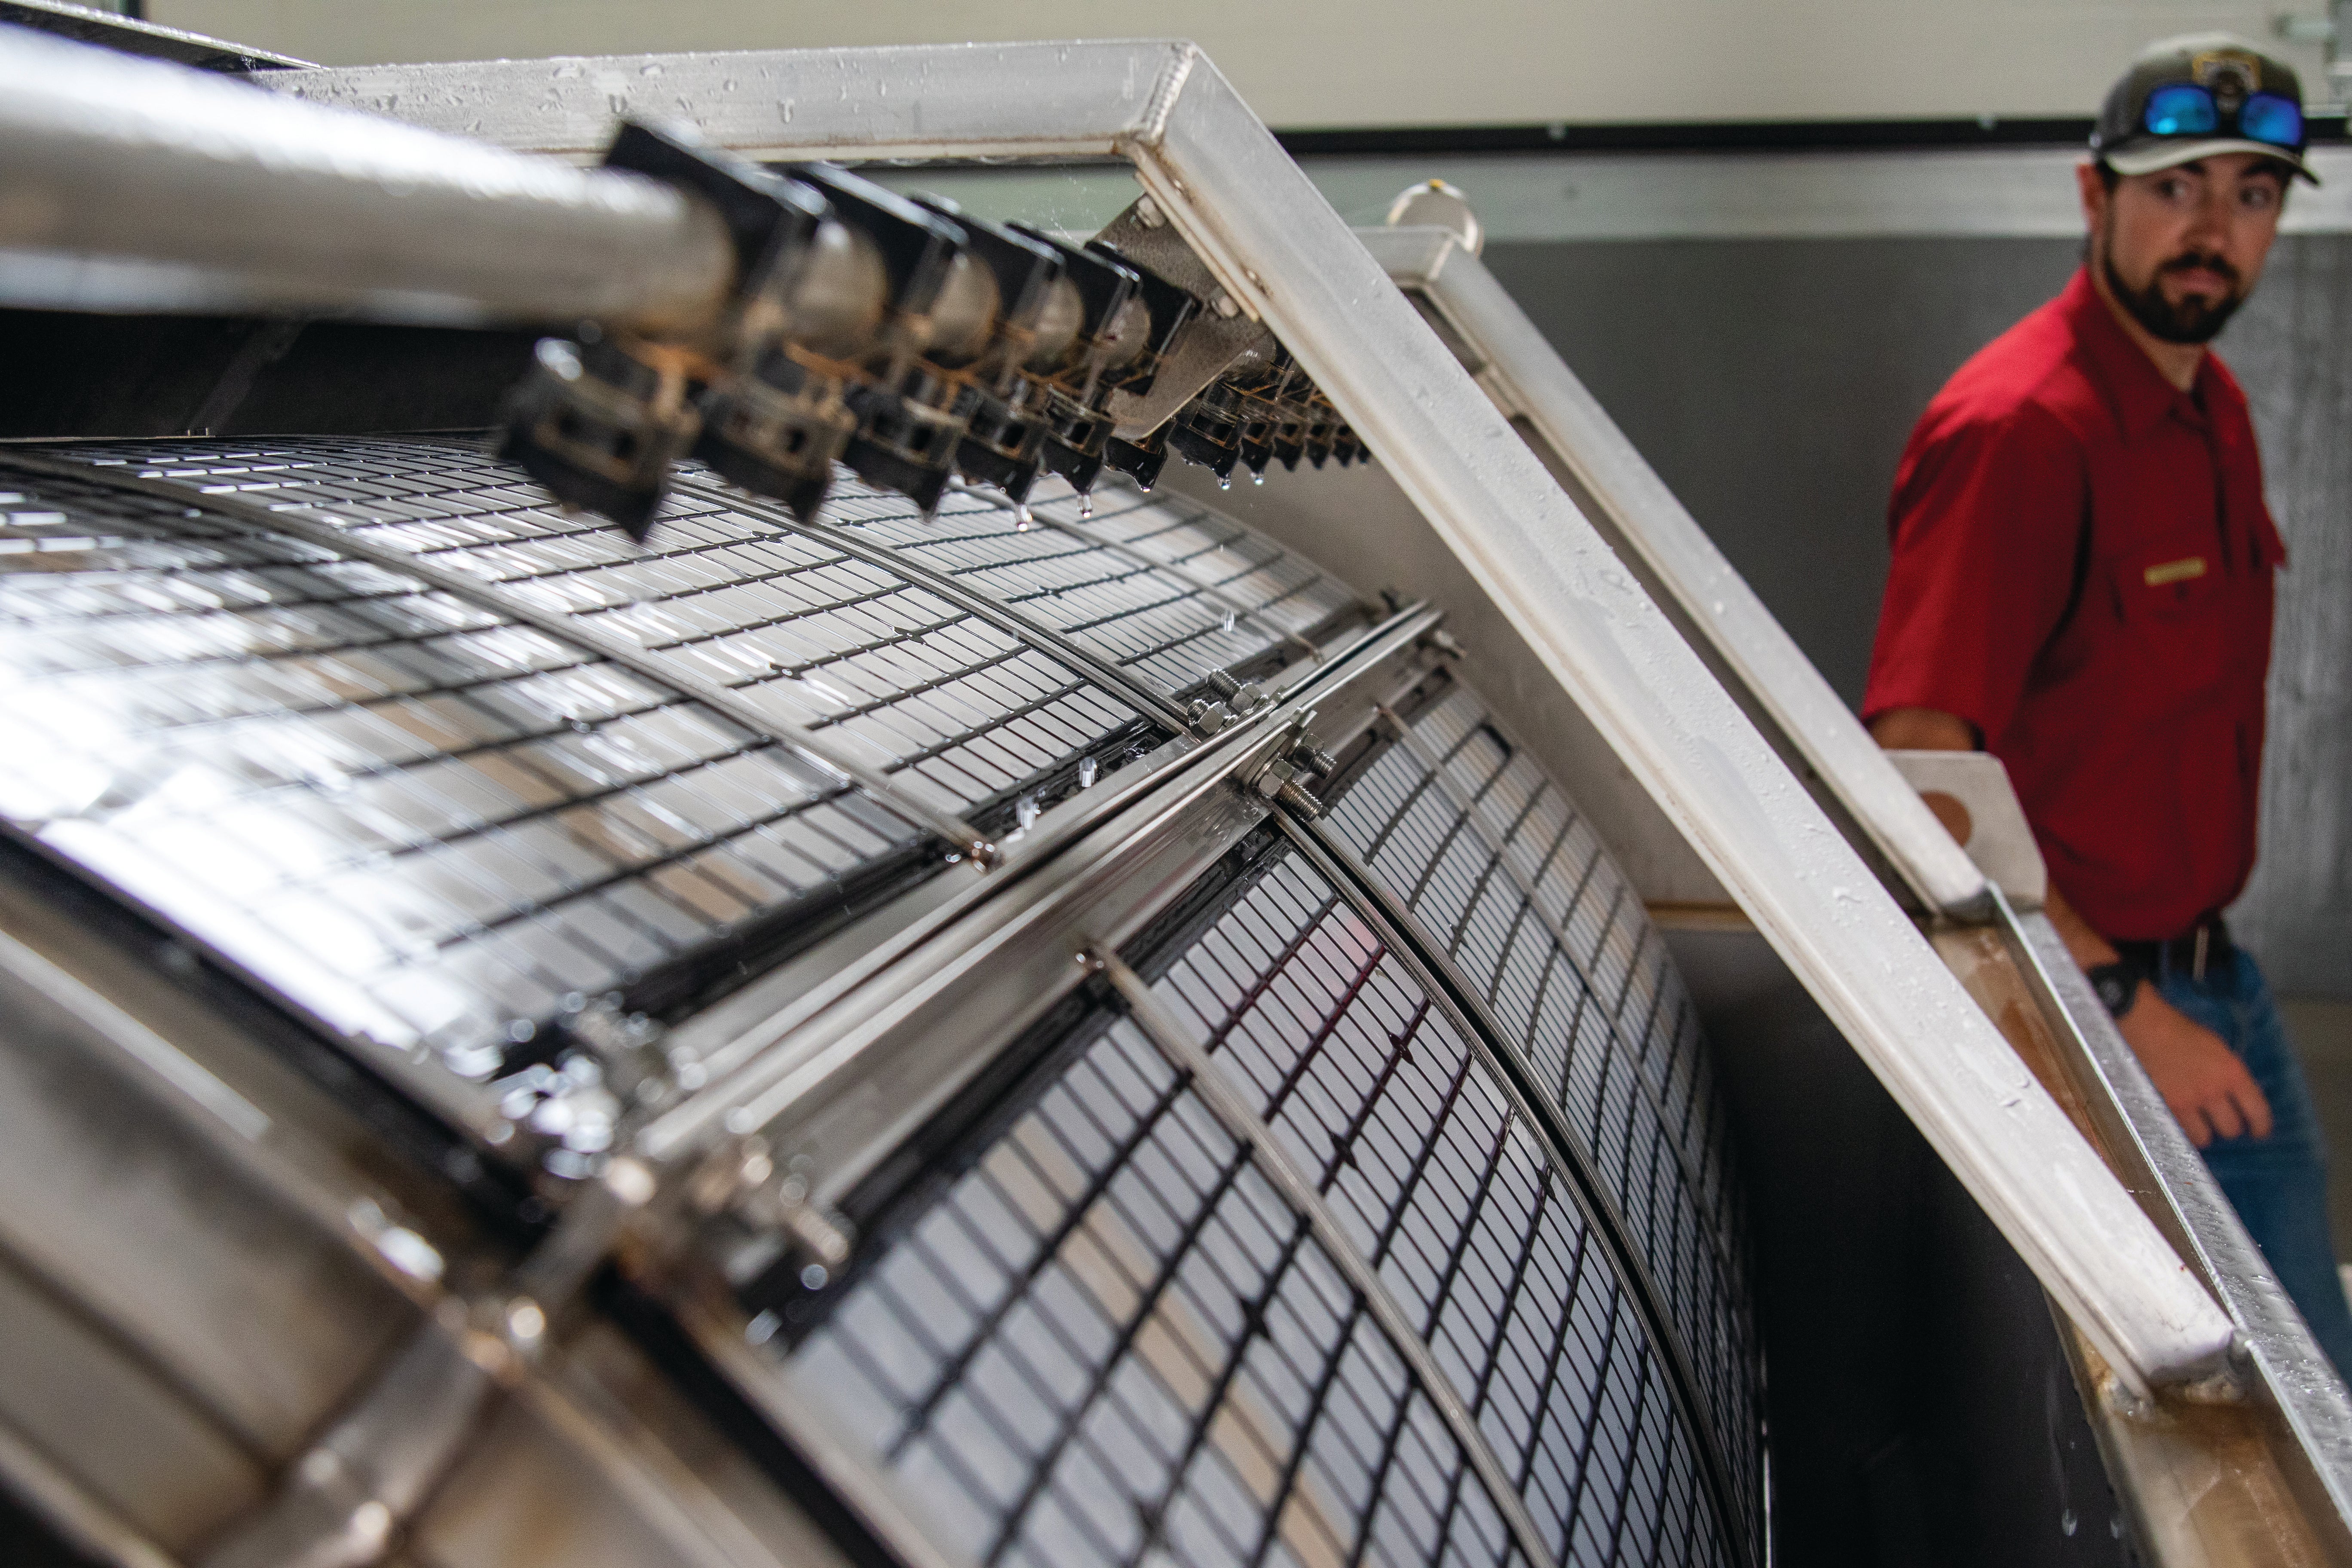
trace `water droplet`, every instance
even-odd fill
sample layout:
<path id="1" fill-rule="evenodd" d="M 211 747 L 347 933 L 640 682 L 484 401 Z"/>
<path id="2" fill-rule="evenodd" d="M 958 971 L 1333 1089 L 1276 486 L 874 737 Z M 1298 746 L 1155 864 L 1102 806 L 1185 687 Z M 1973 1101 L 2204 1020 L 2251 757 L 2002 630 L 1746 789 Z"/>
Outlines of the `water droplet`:
<path id="1" fill-rule="evenodd" d="M 1094 507 L 1090 494 L 1080 497 L 1079 515 L 1082 520 L 1093 518 Z"/>
<path id="2" fill-rule="evenodd" d="M 1034 824 L 1040 814 L 1040 808 L 1034 795 L 1024 795 L 1015 803 L 1015 816 L 1019 832 L 1025 832 Z"/>
<path id="3" fill-rule="evenodd" d="M 1029 507 L 1025 503 L 1016 504 L 1015 514 L 1015 531 L 1019 532 L 1028 531 L 1034 524 L 1034 516 Z"/>
<path id="4" fill-rule="evenodd" d="M 1231 479 L 1229 475 L 1219 478 L 1218 488 L 1222 490 L 1229 490 L 1231 487 Z"/>
<path id="5" fill-rule="evenodd" d="M 1094 757 L 1090 756 L 1082 759 L 1079 764 L 1077 775 L 1080 789 L 1090 788 L 1096 783 L 1097 775 L 1097 763 Z"/>
<path id="6" fill-rule="evenodd" d="M 2062 1514 L 2061 1526 L 2063 1534 L 2071 1538 L 2076 1532 L 2077 1521 L 2075 1514 L 2070 1508 L 2063 1510 Z"/>
<path id="7" fill-rule="evenodd" d="M 1227 608 L 1221 618 L 1221 630 L 1229 633 L 1234 629 L 1237 618 L 1234 611 Z"/>
<path id="8" fill-rule="evenodd" d="M 1252 469 L 1251 473 L 1252 484 L 1261 486 L 1265 482 L 1265 477 L 1263 469 Z"/>

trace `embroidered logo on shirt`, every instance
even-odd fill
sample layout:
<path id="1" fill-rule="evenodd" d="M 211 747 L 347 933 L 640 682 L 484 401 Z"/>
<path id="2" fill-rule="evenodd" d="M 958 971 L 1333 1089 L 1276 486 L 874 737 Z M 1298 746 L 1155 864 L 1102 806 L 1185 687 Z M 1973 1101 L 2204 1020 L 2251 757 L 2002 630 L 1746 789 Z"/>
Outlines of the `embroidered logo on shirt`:
<path id="1" fill-rule="evenodd" d="M 2207 562 L 2201 555 L 2150 565 L 2144 571 L 2144 581 L 2149 587 L 2159 587 L 2180 582 L 2200 578 L 2207 574 Z"/>

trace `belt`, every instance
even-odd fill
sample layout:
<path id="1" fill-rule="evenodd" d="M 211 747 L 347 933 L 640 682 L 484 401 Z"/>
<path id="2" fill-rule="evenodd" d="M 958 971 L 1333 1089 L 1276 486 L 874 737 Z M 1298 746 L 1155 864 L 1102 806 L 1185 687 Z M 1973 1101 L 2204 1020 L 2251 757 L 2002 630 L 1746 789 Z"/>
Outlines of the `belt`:
<path id="1" fill-rule="evenodd" d="M 2126 941 L 2112 942 L 2121 961 L 2147 977 L 2159 977 L 2173 972 L 2185 972 L 2191 979 L 2201 981 L 2210 970 L 2229 962 L 2234 950 L 2224 921 L 2218 914 L 2200 921 L 2188 932 L 2164 941 Z"/>

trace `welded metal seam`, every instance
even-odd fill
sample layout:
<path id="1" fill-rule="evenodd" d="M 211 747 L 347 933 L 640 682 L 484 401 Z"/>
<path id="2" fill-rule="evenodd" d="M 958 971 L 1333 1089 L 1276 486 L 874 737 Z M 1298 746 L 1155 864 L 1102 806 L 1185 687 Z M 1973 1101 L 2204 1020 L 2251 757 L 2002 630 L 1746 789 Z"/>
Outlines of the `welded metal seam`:
<path id="1" fill-rule="evenodd" d="M 958 816 L 924 803 L 878 772 L 843 755 L 795 723 L 764 713 L 736 692 L 586 626 L 569 614 L 541 611 L 492 584 L 354 535 L 344 529 L 281 512 L 234 495 L 219 494 L 176 480 L 158 479 L 12 450 L 0 462 L 101 489 L 110 487 L 202 507 L 248 527 L 297 539 L 316 547 L 414 577 L 427 586 L 512 622 L 527 625 L 696 701 L 862 790 L 907 824 L 939 837 L 985 865 L 995 858 L 995 848 Z"/>
<path id="2" fill-rule="evenodd" d="M 1507 1047 L 1508 1036 L 1445 952 L 1337 835 L 1321 823 L 1302 825 L 1279 810 L 1273 817 L 1314 868 L 1353 906 L 1451 1019 L 1488 1068 L 1527 1125 L 1542 1140 L 1588 1223 L 1597 1231 L 1641 1318 L 1645 1334 L 1665 1365 L 1668 1395 L 1692 1433 L 1711 1500 L 1725 1528 L 1736 1531 L 1749 1563 L 1759 1560 L 1751 1521 L 1735 1502 L 1731 1463 L 1703 1398 L 1694 1363 L 1647 1259 L 1633 1242 L 1633 1231 L 1582 1143 Z"/>
<path id="3" fill-rule="evenodd" d="M 1084 957 L 1101 971 L 1127 1005 L 1131 1020 L 1159 1051 L 1190 1078 L 1192 1089 L 1302 1218 L 1407 1366 L 1448 1428 L 1532 1568 L 1558 1568 L 1532 1514 L 1433 1352 L 1371 1265 L 1352 1244 L 1320 1194 L 1277 1144 L 1272 1132 L 1202 1047 L 1195 1043 L 1137 973 L 1112 952 L 1090 949 Z"/>
<path id="4" fill-rule="evenodd" d="M 903 576 L 1003 630 L 1047 653 L 1117 693 L 1136 709 L 1178 733 L 1193 733 L 1192 724 L 1169 694 L 1155 689 L 1136 676 L 1087 649 L 1065 634 L 1043 625 L 1000 600 L 968 587 L 949 574 L 916 562 L 895 550 L 859 540 L 850 531 L 827 522 L 803 521 L 782 505 L 690 476 L 678 476 L 673 488 L 752 515 L 773 527 L 803 535 L 853 557 Z"/>

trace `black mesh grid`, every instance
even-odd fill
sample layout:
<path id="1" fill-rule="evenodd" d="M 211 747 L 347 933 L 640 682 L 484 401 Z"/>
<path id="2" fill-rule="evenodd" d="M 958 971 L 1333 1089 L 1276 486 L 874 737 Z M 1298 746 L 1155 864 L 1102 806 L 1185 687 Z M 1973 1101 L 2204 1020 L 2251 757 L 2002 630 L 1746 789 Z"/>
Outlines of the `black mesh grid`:
<path id="1" fill-rule="evenodd" d="M 132 491 L 0 469 L 0 813 L 206 939 L 334 1026 L 394 1046 L 436 1049 L 464 1078 L 484 1078 L 568 997 L 604 990 L 914 842 L 904 823 L 728 719 L 568 645 L 386 571 Z"/>
<path id="2" fill-rule="evenodd" d="M 1474 693 L 1459 686 L 1411 721 L 1412 743 L 1393 745 L 1336 802 L 1328 821 L 1454 959 L 1582 1143 L 1648 1265 L 1687 1352 L 1744 1509 L 1758 1502 L 1760 1444 L 1739 1203 L 1727 1162 L 1727 1129 L 1692 1005 L 1641 902 L 1569 801 L 1528 755 L 1508 744 Z"/>
<path id="3" fill-rule="evenodd" d="M 536 484 L 466 441 L 310 438 L 59 448 L 66 454 L 326 521 L 497 585 L 540 612 L 560 612 L 730 689 L 949 810 L 965 810 L 1019 788 L 1137 720 L 1133 710 L 1038 648 L 899 575 L 696 490 L 673 494 L 646 550 L 596 519 L 562 513 Z M 844 481 L 841 506 L 876 504 L 910 514 L 908 504 Z"/>
<path id="4" fill-rule="evenodd" d="M 1490 1503 L 1394 1352 L 1291 1212 L 1131 1025 L 1121 1023 L 1041 1091 L 1026 1113 L 869 1268 L 794 1353 L 799 1368 L 850 1426 L 984 1562 L 1135 1563 L 1160 1552 L 1181 1563 L 1492 1560 L 1507 1550 Z M 1561 1563 L 1685 1563 L 1726 1560 L 1686 1429 L 1603 1248 L 1503 1090 L 1370 929 L 1303 862 L 1283 858 L 1170 965 L 1155 987 L 1245 1093 L 1423 1334 Z"/>
<path id="5" fill-rule="evenodd" d="M 1128 488 L 1108 486 L 1092 503 L 1071 496 L 1036 502 L 1026 523 L 1021 512 L 969 495 L 954 497 L 929 523 L 889 497 L 845 497 L 828 505 L 828 515 L 915 561 L 963 582 L 1171 693 L 1193 688 L 1212 672 L 1244 666 L 1295 638 L 1306 644 L 1356 605 L 1351 592 L 1311 563 L 1230 521 L 1179 500 L 1147 497 Z"/>

